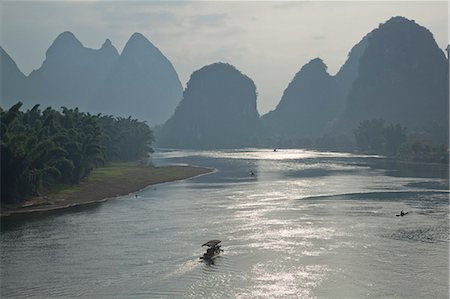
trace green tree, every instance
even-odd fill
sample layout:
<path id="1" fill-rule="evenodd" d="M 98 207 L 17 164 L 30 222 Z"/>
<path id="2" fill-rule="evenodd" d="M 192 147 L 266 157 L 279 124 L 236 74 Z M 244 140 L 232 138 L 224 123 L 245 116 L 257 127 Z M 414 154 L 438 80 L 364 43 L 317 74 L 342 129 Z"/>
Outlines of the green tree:
<path id="1" fill-rule="evenodd" d="M 358 127 L 354 130 L 354 134 L 358 148 L 363 151 L 374 153 L 381 153 L 383 150 L 385 141 L 384 130 L 384 125 L 385 121 L 382 119 L 375 119 L 371 120 L 365 120 L 361 122 Z"/>
<path id="2" fill-rule="evenodd" d="M 92 115 L 88 113 L 83 113 L 77 109 L 69 109 L 62 106 L 62 113 L 49 107 L 41 111 L 38 104 L 25 112 L 19 111 L 23 103 L 19 102 L 7 111 L 0 109 L 0 132 L 1 168 L 1 202 L 18 200 L 27 196 L 36 194 L 41 190 L 55 183 L 65 183 L 76 184 L 89 175 L 92 169 L 101 165 L 108 161 L 116 160 L 129 161 L 147 158 L 152 151 L 151 144 L 154 140 L 152 131 L 145 123 L 129 118 L 115 118 L 111 116 Z"/>
<path id="3" fill-rule="evenodd" d="M 391 124 L 383 129 L 384 136 L 385 142 L 385 152 L 389 155 L 395 155 L 397 154 L 399 150 L 401 145 L 406 141 L 406 128 L 397 123 L 398 124 Z"/>

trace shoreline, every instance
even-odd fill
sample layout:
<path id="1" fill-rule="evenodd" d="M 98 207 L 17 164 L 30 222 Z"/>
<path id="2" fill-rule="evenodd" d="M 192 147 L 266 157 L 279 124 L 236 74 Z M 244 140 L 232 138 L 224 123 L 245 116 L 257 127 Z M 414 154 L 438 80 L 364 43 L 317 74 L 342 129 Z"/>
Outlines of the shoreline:
<path id="1" fill-rule="evenodd" d="M 25 218 L 33 215 L 65 211 L 72 208 L 83 207 L 101 203 L 111 199 L 142 191 L 154 185 L 189 179 L 215 172 L 215 169 L 208 168 L 197 166 L 163 166 L 159 167 L 138 165 L 133 163 L 116 163 L 108 166 L 95 169 L 91 175 L 78 185 L 72 186 L 67 186 L 61 190 L 43 196 L 31 198 L 17 204 L 11 205 L 3 205 L 1 208 L 0 217 L 2 220 L 14 218 Z"/>

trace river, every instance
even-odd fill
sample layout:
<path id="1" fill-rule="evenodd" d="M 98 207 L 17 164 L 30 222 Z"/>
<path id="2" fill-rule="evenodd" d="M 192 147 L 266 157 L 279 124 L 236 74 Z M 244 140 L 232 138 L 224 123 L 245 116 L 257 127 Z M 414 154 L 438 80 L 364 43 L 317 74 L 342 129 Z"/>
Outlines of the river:
<path id="1" fill-rule="evenodd" d="M 1 230 L 1 298 L 449 298 L 449 204 L 448 167 L 443 165 L 398 164 L 381 157 L 338 153 L 295 150 L 248 149 L 223 151 L 158 151 L 152 157 L 156 165 L 187 164 L 214 167 L 216 172 L 187 180 L 158 185 L 93 206 L 21 221 L 3 222 Z M 221 239 L 224 252 L 210 264 L 198 260 L 204 251 L 201 245 L 210 239 Z M 395 216 L 402 210 L 410 212 L 404 217 Z"/>

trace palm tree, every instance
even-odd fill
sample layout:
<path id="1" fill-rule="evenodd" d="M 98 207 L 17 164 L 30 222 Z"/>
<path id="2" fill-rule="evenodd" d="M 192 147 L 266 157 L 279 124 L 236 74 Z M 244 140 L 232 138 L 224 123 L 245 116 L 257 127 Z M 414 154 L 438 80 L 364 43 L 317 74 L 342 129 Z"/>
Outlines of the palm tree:
<path id="1" fill-rule="evenodd" d="M 53 183 L 79 183 L 81 179 L 89 175 L 92 169 L 112 160 L 135 160 L 145 158 L 152 152 L 151 145 L 154 139 L 152 131 L 145 123 L 129 118 L 115 118 L 111 116 L 92 115 L 88 113 L 79 112 L 77 108 L 73 109 L 62 107 L 62 113 L 49 107 L 41 111 L 38 104 L 25 112 L 21 112 L 22 103 L 19 102 L 7 111 L 0 110 L 0 139 L 1 161 L 1 201 L 16 200 L 32 194 L 37 194 L 42 189 Z"/>

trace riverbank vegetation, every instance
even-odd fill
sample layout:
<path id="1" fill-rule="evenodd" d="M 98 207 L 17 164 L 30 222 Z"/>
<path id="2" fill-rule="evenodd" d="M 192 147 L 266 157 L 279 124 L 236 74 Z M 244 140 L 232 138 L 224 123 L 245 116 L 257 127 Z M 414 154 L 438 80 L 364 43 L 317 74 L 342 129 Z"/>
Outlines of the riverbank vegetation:
<path id="1" fill-rule="evenodd" d="M 118 161 L 135 161 L 141 159 L 146 160 L 152 150 L 151 145 L 154 140 L 153 133 L 145 123 L 131 118 L 118 118 L 110 116 L 94 115 L 63 107 L 58 111 L 49 107 L 41 111 L 38 104 L 24 112 L 20 110 L 23 104 L 19 102 L 6 111 L 0 111 L 1 161 L 1 203 L 9 203 L 18 201 L 30 196 L 37 196 L 44 191 L 61 184 L 71 185 L 78 184 L 96 168 L 109 162 Z"/>
<path id="2" fill-rule="evenodd" d="M 107 199 L 132 193 L 151 185 L 188 178 L 211 172 L 211 169 L 201 167 L 181 166 L 154 167 L 135 162 L 110 162 L 106 165 L 93 169 L 89 176 L 85 178 L 78 184 L 55 184 L 48 188 L 42 190 L 40 196 L 27 198 L 25 201 L 3 204 L 0 214 L 2 217 L 28 215 L 29 213 L 46 212 L 101 202 Z"/>
<path id="3" fill-rule="evenodd" d="M 358 127 L 354 131 L 355 140 L 359 151 L 375 154 L 381 154 L 396 158 L 401 161 L 440 163 L 448 164 L 449 158 L 449 153 L 448 146 L 444 144 L 437 144 L 433 142 L 431 138 L 415 134 L 407 134 L 407 128 L 398 124 L 393 124 L 385 125 L 384 119 L 374 119 L 360 122 Z"/>
<path id="4" fill-rule="evenodd" d="M 360 151 L 379 154 L 396 155 L 400 147 L 406 140 L 406 128 L 397 123 L 386 126 L 384 119 L 374 119 L 370 120 L 365 120 L 359 123 L 358 127 L 354 130 L 354 134 L 357 146 Z"/>

